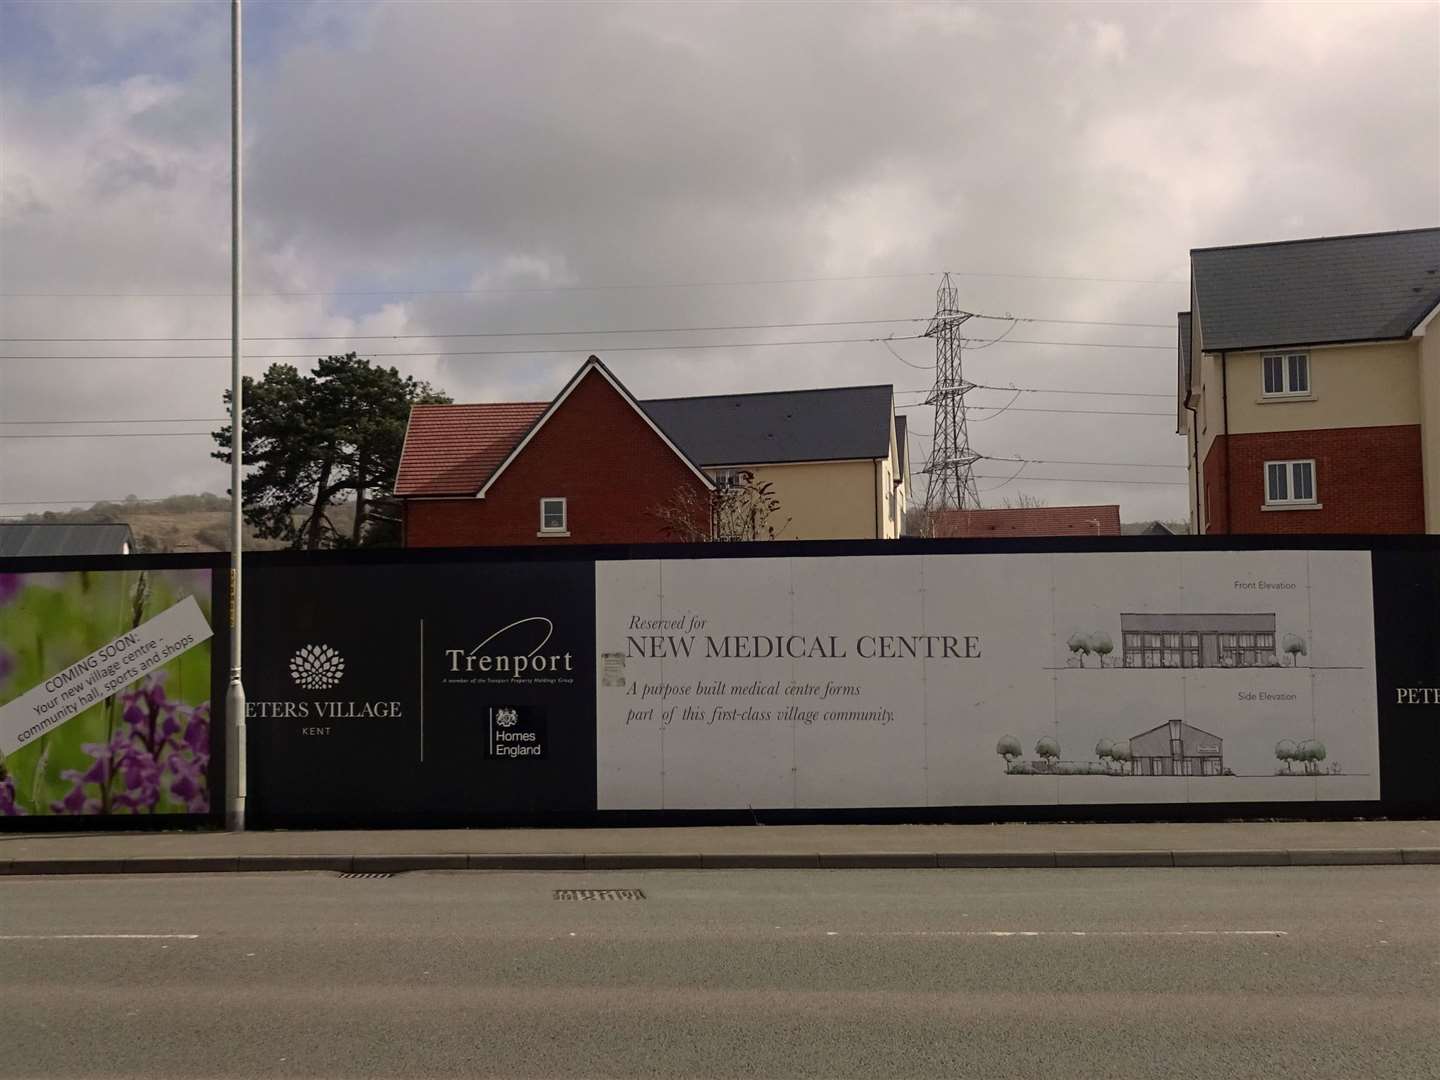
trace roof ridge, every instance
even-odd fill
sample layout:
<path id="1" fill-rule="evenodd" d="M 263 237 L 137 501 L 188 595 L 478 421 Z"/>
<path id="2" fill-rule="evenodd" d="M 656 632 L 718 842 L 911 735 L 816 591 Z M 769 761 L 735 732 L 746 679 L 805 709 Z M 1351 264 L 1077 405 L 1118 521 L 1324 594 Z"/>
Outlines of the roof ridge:
<path id="1" fill-rule="evenodd" d="M 881 383 L 838 386 L 801 388 L 778 390 L 739 392 L 697 395 L 680 395 L 668 397 L 638 399 L 643 404 L 674 401 L 708 400 L 720 398 L 776 396 L 784 394 L 794 394 L 832 392 L 851 390 L 876 389 L 887 389 L 893 391 L 893 383 Z"/>
<path id="2" fill-rule="evenodd" d="M 1224 245 L 1217 245 L 1191 248 L 1190 253 L 1244 249 L 1251 248 L 1273 247 L 1326 242 L 1339 240 L 1371 238 L 1385 236 L 1408 235 L 1433 232 L 1440 235 L 1440 226 L 1429 226 L 1407 229 L 1383 230 L 1369 232 L 1326 235 L 1283 240 Z"/>
<path id="3" fill-rule="evenodd" d="M 439 409 L 460 407 L 475 408 L 511 407 L 516 406 L 533 406 L 548 407 L 550 401 L 494 401 L 492 402 L 459 402 L 437 403 L 416 403 L 411 406 L 412 410 L 419 409 Z"/>

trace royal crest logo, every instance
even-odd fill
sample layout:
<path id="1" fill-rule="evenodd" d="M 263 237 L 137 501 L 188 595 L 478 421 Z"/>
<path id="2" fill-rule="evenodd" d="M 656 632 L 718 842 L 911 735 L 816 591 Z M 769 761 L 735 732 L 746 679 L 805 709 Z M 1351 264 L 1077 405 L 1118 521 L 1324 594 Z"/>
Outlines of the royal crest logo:
<path id="1" fill-rule="evenodd" d="M 495 717 L 495 721 L 497 725 L 503 728 L 510 728 L 515 726 L 518 721 L 518 713 L 516 709 L 512 708 L 501 708 L 496 711 Z"/>
<path id="2" fill-rule="evenodd" d="M 328 645 L 304 645 L 290 659 L 290 673 L 294 682 L 304 690 L 327 690 L 337 686 L 344 674 L 345 661 L 339 653 Z"/>

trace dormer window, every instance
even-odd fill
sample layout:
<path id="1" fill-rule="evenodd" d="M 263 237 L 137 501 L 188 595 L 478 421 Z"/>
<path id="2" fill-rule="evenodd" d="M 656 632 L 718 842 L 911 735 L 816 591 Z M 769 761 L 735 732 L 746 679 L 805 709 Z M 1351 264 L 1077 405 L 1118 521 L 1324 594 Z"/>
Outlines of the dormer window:
<path id="1" fill-rule="evenodd" d="M 1309 358 L 1307 353 L 1268 354 L 1262 358 L 1263 376 L 1263 393 L 1265 397 L 1306 396 L 1310 395 Z"/>

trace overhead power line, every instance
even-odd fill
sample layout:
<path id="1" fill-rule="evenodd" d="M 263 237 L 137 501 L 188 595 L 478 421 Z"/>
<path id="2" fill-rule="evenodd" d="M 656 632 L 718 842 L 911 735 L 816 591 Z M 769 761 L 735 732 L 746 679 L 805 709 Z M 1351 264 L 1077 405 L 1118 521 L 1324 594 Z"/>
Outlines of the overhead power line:
<path id="1" fill-rule="evenodd" d="M 883 339 L 871 337 L 780 341 L 684 344 L 605 347 L 604 353 L 707 350 L 862 343 L 875 343 L 881 340 L 917 340 L 924 335 L 909 335 Z M 475 357 L 486 356 L 547 355 L 560 356 L 593 352 L 589 348 L 571 349 L 545 349 L 375 352 L 365 352 L 366 358 L 421 358 L 455 356 Z M 230 359 L 228 354 L 174 354 L 170 355 L 138 354 L 25 355 L 0 356 L 0 360 L 188 360 Z M 247 354 L 246 360 L 313 359 L 314 352 L 283 354 Z"/>
<path id="2" fill-rule="evenodd" d="M 924 335 L 895 336 L 757 342 L 701 343 L 631 346 L 608 346 L 598 351 L 610 353 L 630 352 L 679 351 L 866 343 L 882 343 L 923 339 Z M 365 357 L 403 358 L 408 357 L 549 355 L 563 355 L 596 351 L 588 348 L 576 349 L 544 349 L 379 352 L 365 351 Z M 229 359 L 229 354 L 89 354 L 45 355 L 26 354 L 22 355 L 0 356 L 0 360 L 182 360 Z M 1068 346 L 1076 347 L 1173 351 L 1173 346 L 1157 346 L 1126 343 L 1043 341 L 1005 339 L 993 343 Z M 248 354 L 245 359 L 307 359 L 313 357 L 313 352 L 283 354 Z M 983 339 L 962 339 L 966 344 L 973 340 L 984 345 Z"/>
<path id="3" fill-rule="evenodd" d="M 419 289 L 327 290 L 246 292 L 247 298 L 274 297 L 474 295 L 730 287 L 782 285 L 917 278 L 938 278 L 944 270 L 899 273 L 665 282 L 602 283 L 582 285 L 520 286 L 471 289 Z M 955 277 L 1181 286 L 1189 286 L 1183 279 L 1149 279 L 1080 275 L 1027 274 L 972 270 L 949 272 Z M 228 292 L 171 291 L 166 292 L 0 292 L 0 298 L 117 298 L 228 297 Z"/>
<path id="4" fill-rule="evenodd" d="M 92 424 L 181 423 L 229 423 L 229 417 L 195 418 L 134 418 L 86 419 L 0 420 L 0 425 L 31 425 L 35 426 Z"/>
<path id="5" fill-rule="evenodd" d="M 113 432 L 91 433 L 70 432 L 62 433 L 32 433 L 16 434 L 6 433 L 0 434 L 0 439 L 78 439 L 123 438 L 187 437 L 212 436 L 210 431 L 194 431 L 192 432 Z"/>
<path id="6" fill-rule="evenodd" d="M 1111 390 L 1086 390 L 1001 386 L 982 384 L 974 384 L 976 389 L 1000 392 L 1013 392 L 1093 396 L 1115 396 L 1161 398 L 1169 399 L 1174 397 L 1174 393 L 1135 392 Z"/>
<path id="7" fill-rule="evenodd" d="M 1081 461 L 1065 459 L 1047 459 L 999 457 L 988 455 L 980 455 L 981 459 L 998 462 L 1021 464 L 1052 464 L 1109 467 L 1138 467 L 1172 469 L 1188 469 L 1187 465 L 1171 465 L 1154 463 Z"/>
<path id="8" fill-rule="evenodd" d="M 810 328 L 834 326 L 880 325 L 907 322 L 928 322 L 929 316 L 876 319 L 717 325 L 602 329 L 524 330 L 509 329 L 491 331 L 445 332 L 425 334 L 319 335 L 246 335 L 245 341 L 363 341 L 430 340 L 501 337 L 582 336 L 697 332 L 717 332 L 787 328 Z M 0 343 L 169 343 L 205 343 L 230 342 L 229 336 L 193 337 L 0 337 Z"/>
<path id="9" fill-rule="evenodd" d="M 1188 486 L 1188 482 L 1174 481 L 1123 480 L 1103 478 L 1037 476 L 1028 473 L 1023 479 L 1031 481 L 1078 483 L 1100 486 L 1112 484 L 1147 486 Z M 1012 478 L 976 473 L 976 479 L 1007 480 Z"/>
<path id="10" fill-rule="evenodd" d="M 1098 410 L 1002 406 L 983 406 L 969 405 L 968 410 L 976 412 L 993 411 L 1006 411 L 1057 414 L 1158 417 L 1173 417 L 1173 413 L 1163 412 Z M 920 407 L 918 403 L 909 407 Z"/>
<path id="11" fill-rule="evenodd" d="M 690 326 L 571 329 L 509 329 L 478 331 L 395 334 L 275 335 L 246 335 L 246 341 L 382 341 L 517 337 L 625 335 L 672 333 L 702 333 L 769 329 L 875 325 L 929 322 L 930 316 L 889 318 Z M 2 343 L 218 343 L 231 341 L 228 336 L 89 336 L 82 337 L 37 336 L 33 337 L 0 337 Z M 1170 330 L 1175 328 L 1167 324 L 1115 322 L 972 314 L 973 318 L 1010 321 L 1014 325 L 1020 323 L 1160 328 Z M 993 344 L 1008 339 L 1003 335 L 986 343 L 982 338 L 964 340 Z M 1167 345 L 1143 347 L 1171 349 Z"/>

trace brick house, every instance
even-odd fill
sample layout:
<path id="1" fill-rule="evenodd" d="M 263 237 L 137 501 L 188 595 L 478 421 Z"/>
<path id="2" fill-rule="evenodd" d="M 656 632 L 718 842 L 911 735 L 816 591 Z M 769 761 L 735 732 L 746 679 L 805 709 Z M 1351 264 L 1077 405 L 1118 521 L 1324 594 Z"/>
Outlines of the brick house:
<path id="1" fill-rule="evenodd" d="M 782 539 L 897 537 L 904 517 L 909 474 L 903 417 L 896 416 L 891 386 L 849 387 L 637 401 L 599 359 L 592 356 L 551 402 L 414 406 L 394 490 L 402 505 L 404 544 L 413 547 L 664 542 L 680 539 L 656 511 L 666 506 L 708 507 L 712 491 L 744 472 L 769 485 L 782 506 L 774 519 Z"/>
<path id="2" fill-rule="evenodd" d="M 1032 537 L 1081 536 L 1121 536 L 1122 532 L 1118 504 L 936 511 L 930 533 L 936 538 Z"/>
<path id="3" fill-rule="evenodd" d="M 1191 519 L 1196 533 L 1440 533 L 1440 291 L 1440 229 L 1427 229 L 1192 250 L 1191 307 L 1178 315 L 1177 432 L 1187 438 Z"/>
<path id="4" fill-rule="evenodd" d="M 598 358 L 591 357 L 551 402 L 466 405 L 418 405 L 413 408 L 394 490 L 403 503 L 403 543 L 408 547 L 490 545 L 644 543 L 671 540 L 661 520 L 646 511 L 675 499 L 678 492 L 688 491 L 696 503 L 706 502 L 713 485 L 709 477 L 677 447 Z"/>

